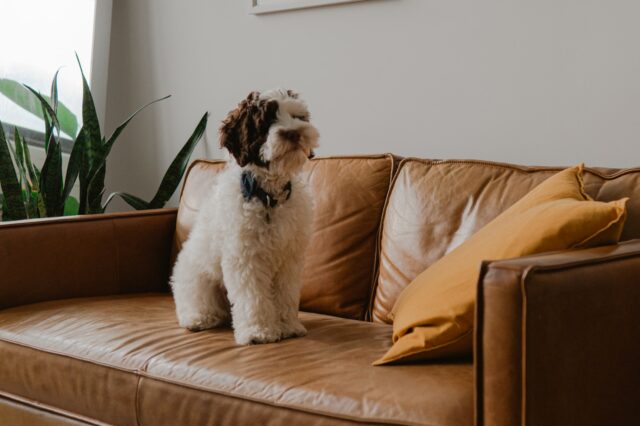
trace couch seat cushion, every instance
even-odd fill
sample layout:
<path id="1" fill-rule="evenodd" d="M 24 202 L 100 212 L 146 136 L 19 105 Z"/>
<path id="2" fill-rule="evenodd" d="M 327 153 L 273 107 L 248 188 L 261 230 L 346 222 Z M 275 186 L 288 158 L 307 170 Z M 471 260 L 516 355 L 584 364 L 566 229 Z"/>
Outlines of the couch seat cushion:
<path id="1" fill-rule="evenodd" d="M 370 363 L 389 349 L 391 326 L 301 312 L 301 317 L 309 331 L 308 336 L 275 344 L 239 347 L 234 344 L 231 329 L 191 333 L 177 327 L 171 295 L 160 294 L 142 295 L 65 300 L 0 310 L 0 393 L 25 398 L 105 422 L 117 424 L 248 424 L 254 423 L 326 424 L 368 422 L 438 425 L 471 425 L 473 410 L 473 375 L 471 362 L 441 363 L 387 367 L 371 367 Z"/>

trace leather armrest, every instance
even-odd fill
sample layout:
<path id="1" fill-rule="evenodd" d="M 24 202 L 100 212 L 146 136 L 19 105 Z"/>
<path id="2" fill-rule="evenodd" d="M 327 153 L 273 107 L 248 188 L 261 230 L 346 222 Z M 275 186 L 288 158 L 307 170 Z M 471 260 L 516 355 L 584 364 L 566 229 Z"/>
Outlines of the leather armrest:
<path id="1" fill-rule="evenodd" d="M 475 338 L 476 424 L 488 426 L 537 425 L 569 425 L 640 424 L 640 298 L 640 239 L 612 246 L 552 253 L 482 264 L 478 289 Z"/>
<path id="2" fill-rule="evenodd" d="M 176 208 L 135 212 L 80 216 L 0 223 L 0 309 L 20 305 L 64 298 L 99 296 L 138 292 L 167 291 L 170 268 L 170 255 L 173 236 L 175 231 Z"/>

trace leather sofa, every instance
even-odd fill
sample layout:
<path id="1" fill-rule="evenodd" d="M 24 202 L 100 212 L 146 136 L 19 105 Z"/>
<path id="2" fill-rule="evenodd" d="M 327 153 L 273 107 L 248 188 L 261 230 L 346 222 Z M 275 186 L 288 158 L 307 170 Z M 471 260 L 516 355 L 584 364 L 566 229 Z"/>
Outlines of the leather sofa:
<path id="1" fill-rule="evenodd" d="M 385 316 L 410 280 L 560 168 L 527 167 L 479 161 L 435 161 L 382 155 L 317 159 L 304 169 L 315 195 L 316 209 L 313 238 L 305 264 L 300 316 L 310 332 L 307 336 L 274 344 L 237 347 L 229 328 L 192 333 L 178 327 L 167 282 L 173 260 L 191 227 L 202 198 L 223 162 L 197 160 L 190 169 L 178 209 L 171 209 L 4 223 L 0 224 L 0 425 L 114 424 L 123 425 L 317 425 L 367 423 L 441 426 L 466 425 L 640 425 L 640 241 L 632 241 L 640 236 L 640 169 L 586 169 L 585 184 L 588 194 L 603 201 L 631 196 L 622 243 L 614 246 L 551 253 L 479 264 L 474 357 L 372 368 L 371 363 L 391 346 L 391 326 Z"/>

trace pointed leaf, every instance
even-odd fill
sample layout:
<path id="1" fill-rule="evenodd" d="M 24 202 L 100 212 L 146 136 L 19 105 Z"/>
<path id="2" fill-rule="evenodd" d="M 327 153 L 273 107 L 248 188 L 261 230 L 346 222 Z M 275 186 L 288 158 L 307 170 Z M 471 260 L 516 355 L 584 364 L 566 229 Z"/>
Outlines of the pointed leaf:
<path id="1" fill-rule="evenodd" d="M 50 98 L 48 100 L 58 119 L 60 130 L 72 138 L 76 137 L 78 125 L 77 118 L 63 103 L 59 102 L 58 95 L 58 75 L 60 70 L 59 68 L 56 72 L 52 81 Z"/>
<path id="2" fill-rule="evenodd" d="M 19 107 L 32 114 L 40 119 L 44 119 L 44 116 L 40 100 L 28 89 L 18 82 L 10 79 L 4 79 L 0 78 L 0 92 Z M 78 128 L 78 121 L 76 115 L 63 103 L 58 101 L 56 109 L 60 130 L 73 138 L 76 136 Z M 42 96 L 51 105 L 53 101 L 50 97 Z"/>
<path id="3" fill-rule="evenodd" d="M 83 151 L 85 147 L 83 138 L 86 136 L 82 128 L 74 144 L 69 159 L 64 183 L 64 187 L 62 197 L 63 203 L 68 198 L 77 179 L 80 172 L 83 156 Z"/>
<path id="4" fill-rule="evenodd" d="M 39 175 L 36 171 L 36 167 L 32 163 L 29 146 L 25 138 L 21 138 L 16 128 L 16 139 L 20 138 L 23 146 L 24 160 L 24 164 L 26 169 L 29 176 L 30 183 L 33 191 L 39 192 Z"/>
<path id="5" fill-rule="evenodd" d="M 91 181 L 89 185 L 88 194 L 88 213 L 92 214 L 97 213 L 103 213 L 102 202 L 102 198 L 105 190 L 104 185 L 105 178 L 106 174 L 106 166 L 104 163 L 99 169 L 97 173 Z"/>
<path id="6" fill-rule="evenodd" d="M 60 130 L 60 125 L 58 121 L 57 115 L 49 103 L 47 99 L 44 98 L 41 94 L 31 87 L 27 85 L 24 86 L 29 90 L 40 100 L 43 111 L 48 114 L 52 124 L 56 129 Z"/>
<path id="7" fill-rule="evenodd" d="M 77 136 L 78 128 L 78 122 L 77 118 L 75 114 L 71 112 L 67 106 L 61 102 L 58 102 L 57 114 L 60 126 L 60 130 L 69 136 L 69 137 L 74 138 Z"/>
<path id="8" fill-rule="evenodd" d="M 44 165 L 43 166 L 40 185 L 46 209 L 47 217 L 60 216 L 62 209 L 61 197 L 62 191 L 62 153 L 59 141 L 53 138 L 49 145 Z"/>
<path id="9" fill-rule="evenodd" d="M 58 69 L 55 73 L 52 82 L 51 88 L 50 103 L 54 112 L 55 112 L 57 116 L 58 107 L 58 95 L 57 82 L 58 76 L 60 69 Z"/>
<path id="10" fill-rule="evenodd" d="M 43 118 L 43 111 L 40 102 L 37 97 L 34 97 L 30 91 L 20 83 L 10 79 L 0 78 L 0 93 L 1 93 L 14 103 L 23 109 L 40 118 Z"/>
<path id="11" fill-rule="evenodd" d="M 94 153 L 92 150 L 92 145 L 83 126 L 75 143 L 76 144 L 82 144 L 81 155 L 81 159 L 79 175 L 80 187 L 79 214 L 86 214 L 88 202 L 88 192 L 93 165 L 93 157 Z"/>
<path id="12" fill-rule="evenodd" d="M 29 173 L 27 168 L 25 164 L 25 159 L 24 146 L 17 127 L 14 127 L 15 160 L 17 168 L 19 173 L 22 186 L 27 188 L 30 192 L 31 188 L 31 182 Z"/>
<path id="13" fill-rule="evenodd" d="M 8 142 L 5 135 L 1 121 L 0 123 L 0 187 L 5 198 L 7 207 L 6 214 L 13 219 L 25 219 L 26 215 L 22 195 L 22 191 L 11 156 Z"/>
<path id="14" fill-rule="evenodd" d="M 119 196 L 128 204 L 132 207 L 137 210 L 145 210 L 150 208 L 149 203 L 133 195 L 127 193 L 119 192 L 115 192 L 110 194 L 103 206 L 103 212 L 107 208 L 109 204 L 115 196 Z"/>
<path id="15" fill-rule="evenodd" d="M 140 112 L 149 106 L 153 104 L 169 98 L 171 95 L 166 96 L 155 100 L 148 103 L 136 111 L 126 120 L 119 126 L 116 129 L 112 135 L 108 140 L 106 144 L 110 149 L 113 145 L 120 134 L 126 127 L 133 118 Z"/>
<path id="16" fill-rule="evenodd" d="M 90 88 L 83 71 L 77 52 L 76 57 L 82 77 L 83 83 L 83 126 L 87 134 L 87 136 L 91 144 L 94 145 L 94 150 L 97 150 L 97 145 L 101 143 L 102 136 L 101 135 L 100 126 Z"/>
<path id="17" fill-rule="evenodd" d="M 104 184 L 106 172 L 106 164 L 108 156 L 114 144 L 118 137 L 132 119 L 140 112 L 147 107 L 157 102 L 167 99 L 170 95 L 150 102 L 137 110 L 123 123 L 116 129 L 108 141 L 103 140 L 100 149 L 94 158 L 92 163 L 91 176 L 89 182 L 87 196 L 87 207 L 89 213 L 96 213 L 103 211 L 102 204 L 102 197 L 104 193 Z"/>
<path id="18" fill-rule="evenodd" d="M 43 119 L 45 123 L 45 141 L 44 139 L 45 154 L 48 150 L 49 144 L 54 134 L 52 130 L 53 128 L 47 114 L 43 114 Z"/>
<path id="19" fill-rule="evenodd" d="M 131 114 L 129 118 L 119 126 L 116 129 L 109 139 L 103 144 L 104 149 L 101 151 L 100 155 L 96 156 L 95 163 L 94 174 L 96 175 L 100 172 L 100 168 L 102 164 L 106 164 L 107 158 L 115 142 L 119 136 L 133 118 L 140 112 L 149 106 L 153 104 L 169 98 L 171 95 L 166 96 L 152 101 L 140 108 L 132 114 Z M 99 181 L 96 179 L 94 184 L 99 186 Z M 92 175 L 92 181 L 96 178 Z"/>
<path id="20" fill-rule="evenodd" d="M 162 208 L 173 194 L 177 188 L 184 174 L 189 162 L 190 157 L 195 147 L 205 132 L 208 118 L 208 111 L 203 116 L 190 137 L 171 164 L 166 172 L 154 197 L 149 204 L 150 208 Z"/>

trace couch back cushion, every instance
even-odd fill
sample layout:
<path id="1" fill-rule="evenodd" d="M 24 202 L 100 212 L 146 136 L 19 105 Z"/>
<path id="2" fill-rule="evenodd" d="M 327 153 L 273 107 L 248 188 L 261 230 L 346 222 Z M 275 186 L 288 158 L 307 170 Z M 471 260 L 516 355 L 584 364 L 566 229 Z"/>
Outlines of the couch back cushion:
<path id="1" fill-rule="evenodd" d="M 414 278 L 444 255 L 452 250 L 543 181 L 563 168 L 526 167 L 479 161 L 434 161 L 414 159 L 406 159 L 401 164 L 393 184 L 385 210 L 380 247 L 380 266 L 372 306 L 372 320 L 379 322 L 391 322 L 387 317 L 400 293 Z M 640 238 L 640 169 L 620 169 L 587 168 L 584 176 L 586 192 L 596 200 L 607 201 L 630 197 L 627 207 L 628 216 L 621 240 Z"/>
<path id="2" fill-rule="evenodd" d="M 305 259 L 301 305 L 302 310 L 355 319 L 364 319 L 374 282 L 378 236 L 383 209 L 393 174 L 394 158 L 390 155 L 322 158 L 308 162 L 304 170 L 304 175 L 311 189 L 315 203 L 312 239 Z M 192 164 L 187 176 L 180 201 L 174 245 L 174 254 L 178 252 L 182 244 L 188 236 L 207 189 L 213 185 L 215 177 L 224 167 L 225 162 L 198 160 Z"/>

